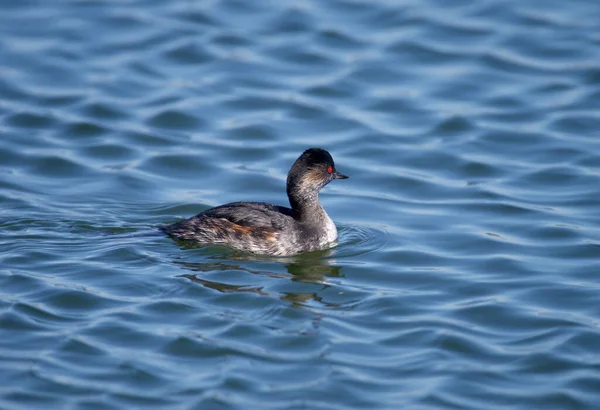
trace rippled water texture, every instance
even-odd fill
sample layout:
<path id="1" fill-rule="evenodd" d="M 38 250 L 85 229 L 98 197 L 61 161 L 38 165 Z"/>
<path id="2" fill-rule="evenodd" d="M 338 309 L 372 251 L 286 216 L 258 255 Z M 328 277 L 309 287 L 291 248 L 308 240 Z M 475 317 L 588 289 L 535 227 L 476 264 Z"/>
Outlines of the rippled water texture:
<path id="1" fill-rule="evenodd" d="M 238 409 L 592 409 L 600 402 L 600 2 L 596 1 L 254 1 L 31 1 L 1 1 L 0 27 L 0 409 L 111 409 L 115 408 Z M 310 145 L 331 150 L 339 170 L 351 178 L 328 185 L 320 197 L 340 230 L 340 246 L 329 251 L 280 259 L 253 257 L 218 247 L 200 248 L 172 241 L 152 228 L 237 199 L 286 204 L 284 181 L 292 161 Z"/>

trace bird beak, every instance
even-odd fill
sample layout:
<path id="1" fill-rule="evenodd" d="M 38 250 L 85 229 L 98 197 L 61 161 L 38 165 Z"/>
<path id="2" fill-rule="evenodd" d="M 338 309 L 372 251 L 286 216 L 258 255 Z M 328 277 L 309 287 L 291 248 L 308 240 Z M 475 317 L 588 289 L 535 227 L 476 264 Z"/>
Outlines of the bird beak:
<path id="1" fill-rule="evenodd" d="M 348 179 L 349 177 L 336 171 L 335 173 L 334 171 L 333 178 L 336 179 Z"/>

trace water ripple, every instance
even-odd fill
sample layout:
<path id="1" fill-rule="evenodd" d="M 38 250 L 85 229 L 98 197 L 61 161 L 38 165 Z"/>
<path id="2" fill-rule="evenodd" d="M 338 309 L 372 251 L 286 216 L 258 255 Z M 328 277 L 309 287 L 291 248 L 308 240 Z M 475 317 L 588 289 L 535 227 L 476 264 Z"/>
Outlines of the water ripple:
<path id="1" fill-rule="evenodd" d="M 385 230 L 363 227 L 356 225 L 349 225 L 342 228 L 339 234 L 339 241 L 340 245 L 336 248 L 335 258 L 349 258 L 357 257 L 361 255 L 378 251 L 385 247 L 389 240 L 389 235 Z"/>
<path id="2" fill-rule="evenodd" d="M 232 1 L 197 4 L 185 1 L 153 2 L 135 0 L 112 7 L 102 2 L 12 2 L 0 16 L 0 204 L 0 362 L 0 408 L 304 408 L 327 409 L 380 408 L 595 408 L 600 390 L 598 282 L 600 234 L 598 211 L 600 73 L 597 28 L 598 4 L 589 1 L 555 2 L 543 9 L 535 2 L 468 2 L 310 1 L 299 4 Z M 329 250 L 287 259 L 245 255 L 220 247 L 200 247 L 174 242 L 151 228 L 229 201 L 248 200 L 286 205 L 285 182 L 290 163 L 309 145 L 328 148 L 349 180 L 327 185 L 320 198 L 339 228 L 339 245 Z"/>

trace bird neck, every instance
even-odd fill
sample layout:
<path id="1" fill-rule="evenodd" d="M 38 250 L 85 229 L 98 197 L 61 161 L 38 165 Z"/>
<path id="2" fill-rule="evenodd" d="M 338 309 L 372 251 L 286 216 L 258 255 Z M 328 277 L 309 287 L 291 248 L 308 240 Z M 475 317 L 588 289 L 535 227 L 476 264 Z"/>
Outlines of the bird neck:
<path id="1" fill-rule="evenodd" d="M 317 221 L 327 216 L 319 200 L 318 191 L 305 191 L 301 193 L 300 192 L 288 189 L 288 196 L 291 207 L 297 216 L 297 219 L 304 222 L 309 221 Z"/>

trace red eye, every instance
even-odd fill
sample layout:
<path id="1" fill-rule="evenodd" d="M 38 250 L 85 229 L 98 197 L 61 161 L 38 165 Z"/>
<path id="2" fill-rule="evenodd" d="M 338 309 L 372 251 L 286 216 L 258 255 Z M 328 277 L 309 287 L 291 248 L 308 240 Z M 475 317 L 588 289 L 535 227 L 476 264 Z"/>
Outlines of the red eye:
<path id="1" fill-rule="evenodd" d="M 333 171 L 332 165 L 331 167 L 330 165 L 327 169 L 328 174 L 329 173 L 332 173 Z"/>

